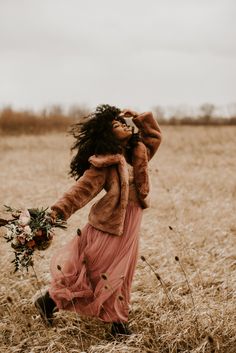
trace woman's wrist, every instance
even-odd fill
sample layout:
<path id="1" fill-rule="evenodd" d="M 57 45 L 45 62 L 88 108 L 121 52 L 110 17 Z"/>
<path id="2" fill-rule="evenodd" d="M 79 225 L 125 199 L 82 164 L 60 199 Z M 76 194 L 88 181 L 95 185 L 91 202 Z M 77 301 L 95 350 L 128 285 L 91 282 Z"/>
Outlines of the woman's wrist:
<path id="1" fill-rule="evenodd" d="M 51 208 L 50 215 L 51 218 L 54 223 L 57 219 L 62 219 L 62 220 L 64 219 L 64 215 L 62 211 L 58 209 Z"/>
<path id="2" fill-rule="evenodd" d="M 124 109 L 121 113 L 120 115 L 127 118 L 131 117 L 129 118 L 135 117 L 139 115 L 140 114 L 135 111 L 130 109 Z"/>

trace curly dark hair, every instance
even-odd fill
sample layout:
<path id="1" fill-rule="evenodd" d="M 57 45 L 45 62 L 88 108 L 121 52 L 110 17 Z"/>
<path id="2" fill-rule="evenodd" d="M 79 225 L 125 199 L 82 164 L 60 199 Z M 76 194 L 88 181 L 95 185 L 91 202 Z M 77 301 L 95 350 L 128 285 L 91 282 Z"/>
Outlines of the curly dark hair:
<path id="1" fill-rule="evenodd" d="M 76 140 L 70 149 L 77 151 L 70 164 L 70 170 L 69 175 L 78 180 L 90 166 L 90 164 L 88 160 L 90 156 L 102 154 L 113 154 L 122 153 L 121 145 L 113 133 L 112 120 L 118 120 L 126 124 L 126 120 L 118 115 L 122 112 L 119 108 L 105 104 L 97 106 L 96 111 L 85 117 L 85 122 L 73 124 L 69 132 L 73 135 Z M 132 149 L 139 139 L 139 134 L 133 134 L 126 148 L 127 152 L 128 160 L 131 164 L 132 156 Z"/>

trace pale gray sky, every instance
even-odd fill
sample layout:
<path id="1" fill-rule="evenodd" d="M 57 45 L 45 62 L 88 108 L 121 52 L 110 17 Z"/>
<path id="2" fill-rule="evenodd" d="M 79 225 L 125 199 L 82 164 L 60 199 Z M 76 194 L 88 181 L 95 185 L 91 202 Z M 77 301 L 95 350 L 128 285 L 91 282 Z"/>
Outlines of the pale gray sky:
<path id="1" fill-rule="evenodd" d="M 11 104 L 16 108 L 30 108 L 39 109 L 50 104 L 61 104 L 66 107 L 73 104 L 84 104 L 92 108 L 101 103 L 113 104 L 122 108 L 127 106 L 139 109 L 149 109 L 156 105 L 174 105 L 183 104 L 196 105 L 206 102 L 210 102 L 220 105 L 236 102 L 236 0 L 230 0 L 93 0 L 0 0 L 0 106 Z"/>

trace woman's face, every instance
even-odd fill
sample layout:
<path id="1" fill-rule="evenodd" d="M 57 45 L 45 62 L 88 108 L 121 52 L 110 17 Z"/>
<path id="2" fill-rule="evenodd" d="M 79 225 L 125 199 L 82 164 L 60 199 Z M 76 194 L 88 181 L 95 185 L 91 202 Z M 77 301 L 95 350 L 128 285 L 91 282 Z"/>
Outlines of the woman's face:
<path id="1" fill-rule="evenodd" d="M 113 129 L 113 133 L 117 139 L 121 142 L 128 142 L 128 141 L 132 135 L 132 128 L 128 126 L 124 123 L 118 120 L 113 120 L 112 123 Z"/>

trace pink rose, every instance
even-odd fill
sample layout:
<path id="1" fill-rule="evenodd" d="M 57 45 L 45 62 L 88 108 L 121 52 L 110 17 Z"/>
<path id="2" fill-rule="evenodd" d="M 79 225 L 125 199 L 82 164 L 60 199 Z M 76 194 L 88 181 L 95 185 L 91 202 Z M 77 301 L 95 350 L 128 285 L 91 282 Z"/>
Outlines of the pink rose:
<path id="1" fill-rule="evenodd" d="M 23 245 L 25 244 L 26 240 L 24 236 L 17 236 L 17 240 Z"/>

